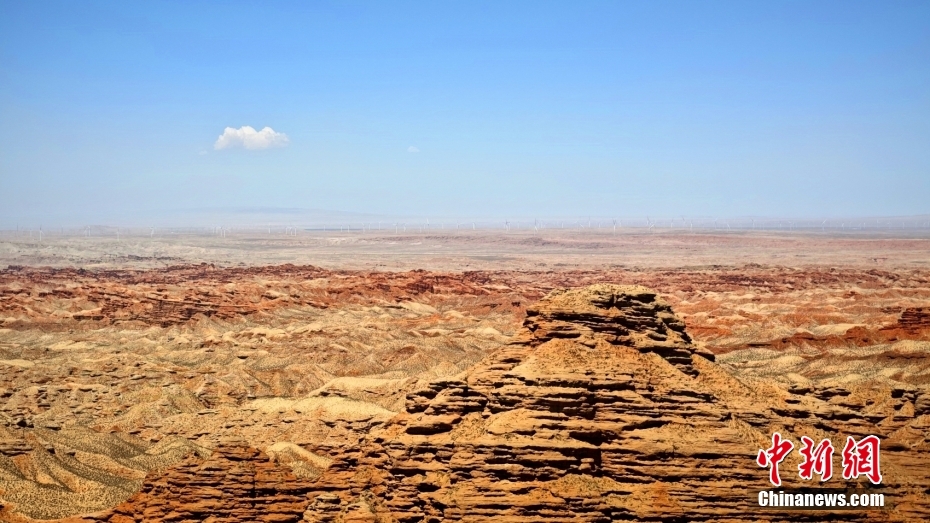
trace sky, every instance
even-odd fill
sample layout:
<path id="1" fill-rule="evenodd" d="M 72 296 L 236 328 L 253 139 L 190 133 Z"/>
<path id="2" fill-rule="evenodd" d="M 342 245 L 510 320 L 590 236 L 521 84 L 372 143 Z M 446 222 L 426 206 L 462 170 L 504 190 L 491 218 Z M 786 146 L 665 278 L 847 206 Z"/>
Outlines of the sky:
<path id="1" fill-rule="evenodd" d="M 907 215 L 930 213 L 930 1 L 608 2 L 382 2 L 0 1 L 0 228 L 15 224 L 152 221 L 204 209 L 306 209 L 409 216 L 741 216 L 808 217 Z"/>

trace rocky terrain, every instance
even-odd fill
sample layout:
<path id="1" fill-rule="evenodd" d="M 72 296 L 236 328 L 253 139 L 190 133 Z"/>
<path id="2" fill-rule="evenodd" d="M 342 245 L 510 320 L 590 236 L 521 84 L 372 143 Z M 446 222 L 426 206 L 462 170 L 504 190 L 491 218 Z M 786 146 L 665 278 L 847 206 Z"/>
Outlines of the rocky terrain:
<path id="1" fill-rule="evenodd" d="M 839 389 L 799 388 L 787 390 L 756 380 L 740 380 L 713 363 L 714 355 L 693 346 L 683 323 L 655 293 L 643 287 L 596 285 L 587 288 L 553 292 L 528 311 L 524 329 L 509 344 L 460 377 L 435 382 L 409 396 L 406 411 L 363 442 L 361 453 L 355 447 L 338 456 L 316 484 L 321 491 L 304 520 L 313 521 L 347 521 L 346 514 L 362 512 L 372 521 L 494 521 L 741 520 L 783 519 L 784 514 L 759 514 L 753 493 L 769 488 L 752 458 L 773 431 L 797 439 L 804 435 L 837 439 L 877 434 L 884 439 L 885 493 L 898 501 L 893 512 L 844 514 L 844 520 L 898 519 L 916 521 L 929 519 L 930 459 L 926 455 L 930 417 L 930 391 L 881 387 L 873 391 L 874 402 L 857 402 Z"/>
<path id="2" fill-rule="evenodd" d="M 927 518 L 926 447 L 930 345 L 930 271 L 915 266 L 805 265 L 760 264 L 658 267 L 526 267 L 520 270 L 426 271 L 333 270 L 304 265 L 228 266 L 202 263 L 161 268 L 101 267 L 93 269 L 10 267 L 0 273 L 0 521 L 415 521 L 468 520 L 559 521 L 568 506 L 578 521 L 758 518 L 751 495 L 767 482 L 754 457 L 773 429 L 795 436 L 843 438 L 873 432 L 882 436 L 886 492 L 896 505 L 892 511 L 855 513 L 855 517 L 918 521 Z M 549 292 L 610 282 L 652 290 L 600 286 L 555 294 Z M 832 519 L 812 512 L 808 519 Z"/>
<path id="3" fill-rule="evenodd" d="M 503 342 L 521 302 L 502 290 L 484 290 L 481 283 L 417 273 L 394 275 L 380 283 L 314 268 L 276 267 L 259 270 L 215 270 L 203 265 L 158 271 L 83 274 L 79 271 L 8 270 L 3 273 L 0 372 L 3 376 L 0 409 L 4 432 L 0 434 L 2 499 L 24 515 L 39 518 L 61 517 L 110 507 L 138 489 L 146 472 L 178 462 L 186 456 L 204 456 L 234 437 L 274 456 L 298 476 L 311 476 L 329 461 L 300 447 L 333 439 L 343 442 L 390 418 L 403 404 L 405 390 L 421 381 L 461 372 Z M 111 495 L 88 494 L 88 489 L 106 490 Z M 412 297 L 426 293 L 432 299 L 413 301 Z"/>

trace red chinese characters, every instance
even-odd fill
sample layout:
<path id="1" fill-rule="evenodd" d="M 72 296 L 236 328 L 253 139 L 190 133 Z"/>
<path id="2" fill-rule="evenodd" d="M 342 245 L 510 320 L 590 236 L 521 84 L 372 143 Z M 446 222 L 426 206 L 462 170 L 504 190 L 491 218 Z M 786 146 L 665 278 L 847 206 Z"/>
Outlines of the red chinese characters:
<path id="1" fill-rule="evenodd" d="M 843 478 L 847 480 L 854 479 L 864 476 L 876 486 L 883 480 L 880 469 L 880 441 L 877 436 L 869 435 L 857 441 L 852 436 L 848 437 L 842 453 Z M 829 480 L 833 474 L 833 457 L 835 449 L 830 439 L 822 439 L 815 447 L 814 440 L 806 436 L 802 436 L 799 452 L 804 460 L 798 465 L 799 477 L 804 480 L 811 480 L 815 474 L 819 475 L 821 483 Z M 779 465 L 790 453 L 795 446 L 791 441 L 782 437 L 780 433 L 776 432 L 772 434 L 772 444 L 770 448 L 758 450 L 757 462 L 760 467 L 770 468 L 770 482 L 778 488 L 782 483 L 779 471 Z"/>
<path id="2" fill-rule="evenodd" d="M 781 481 L 778 466 L 790 452 L 794 448 L 794 444 L 788 440 L 782 439 L 780 433 L 776 432 L 772 434 L 772 446 L 768 449 L 763 449 L 758 452 L 757 461 L 760 467 L 770 467 L 770 482 L 777 487 L 781 485 Z"/>
<path id="3" fill-rule="evenodd" d="M 812 479 L 813 473 L 817 473 L 820 477 L 822 482 L 829 480 L 832 476 L 832 461 L 834 452 L 834 448 L 830 440 L 823 438 L 815 448 L 812 439 L 806 436 L 801 437 L 802 447 L 798 450 L 805 460 L 798 466 L 800 478 L 807 480 Z"/>
<path id="4" fill-rule="evenodd" d="M 847 442 L 842 452 L 843 468 L 843 477 L 848 480 L 857 478 L 862 475 L 866 476 L 872 484 L 879 484 L 882 480 L 880 469 L 880 442 L 877 436 L 871 435 L 860 439 L 857 443 L 852 436 L 847 437 Z"/>

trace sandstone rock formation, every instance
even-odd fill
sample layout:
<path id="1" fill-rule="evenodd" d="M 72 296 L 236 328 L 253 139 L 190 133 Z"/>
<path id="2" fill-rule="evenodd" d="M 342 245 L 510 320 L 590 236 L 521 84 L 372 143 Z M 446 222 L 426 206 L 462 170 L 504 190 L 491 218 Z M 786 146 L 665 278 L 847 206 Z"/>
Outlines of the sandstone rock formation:
<path id="1" fill-rule="evenodd" d="M 885 328 L 880 331 L 902 331 L 911 337 L 918 336 L 930 330 L 930 307 L 912 307 L 903 310 L 900 318 L 896 323 Z"/>
<path id="2" fill-rule="evenodd" d="M 192 522 L 231 523 L 238 522 L 295 523 L 301 520 L 307 505 L 308 482 L 296 477 L 287 470 L 272 463 L 266 455 L 242 442 L 225 444 L 216 449 L 208 460 L 190 459 L 145 483 L 141 491 L 103 516 L 83 519 L 87 522 L 123 523 L 146 522 Z"/>
<path id="3" fill-rule="evenodd" d="M 170 506 L 169 492 L 189 492 L 181 500 L 209 499 L 216 492 L 234 492 L 240 475 L 214 472 L 213 487 L 201 489 L 182 480 L 211 449 L 225 455 L 231 441 L 248 441 L 247 457 L 237 461 L 262 470 L 271 458 L 280 472 L 304 479 L 317 475 L 329 460 L 303 449 L 332 440 L 349 445 L 403 408 L 406 389 L 439 376 L 457 374 L 500 345 L 515 326 L 520 299 L 509 290 L 486 290 L 481 276 L 469 279 L 415 271 L 367 278 L 308 267 L 281 266 L 247 269 L 219 269 L 205 264 L 148 271 L 95 271 L 14 268 L 0 271 L 0 521 L 59 518 L 106 511 L 142 491 L 148 497 L 134 498 L 152 518 L 155 505 Z M 235 460 L 212 458 L 221 469 Z M 175 464 L 194 453 L 200 455 L 180 466 Z M 159 491 L 158 480 L 171 488 Z"/>
<path id="4" fill-rule="evenodd" d="M 837 446 L 845 435 L 881 434 L 888 489 L 896 508 L 884 517 L 919 519 L 928 503 L 922 488 L 929 402 L 930 340 L 925 303 L 930 302 L 930 271 L 909 269 L 758 266 L 640 269 L 429 272 L 332 271 L 309 266 L 221 267 L 200 264 L 146 270 L 0 269 L 0 522 L 83 514 L 92 521 L 108 521 L 116 504 L 125 517 L 171 521 L 207 519 L 198 502 L 231 491 L 255 469 L 280 479 L 281 497 L 269 481 L 267 498 L 289 503 L 290 474 L 304 482 L 325 473 L 302 500 L 307 520 L 374 521 L 430 513 L 443 502 L 442 519 L 455 520 L 455 506 L 475 518 L 503 516 L 497 501 L 544 499 L 546 509 L 511 509 L 509 517 L 546 519 L 566 505 L 582 503 L 579 521 L 601 514 L 598 503 L 621 503 L 609 517 L 664 520 L 699 503 L 705 506 L 693 519 L 727 517 L 729 507 L 754 508 L 751 496 L 766 474 L 753 460 L 773 429 L 792 436 L 831 437 Z M 621 290 L 561 291 L 530 308 L 526 328 L 504 348 L 524 317 L 525 308 L 553 289 L 607 282 L 645 282 L 663 297 L 650 302 Z M 238 472 L 198 469 L 207 450 L 215 450 L 209 466 Z M 293 519 L 299 507 L 271 508 L 265 511 Z M 545 463 L 538 476 L 527 466 L 533 452 Z M 497 481 L 494 475 L 518 466 L 517 479 Z M 427 468 L 419 450 L 439 456 Z M 192 506 L 164 511 L 179 499 Z M 709 517 L 715 502 L 727 509 Z M 491 351 L 498 356 L 474 366 Z"/>
<path id="5" fill-rule="evenodd" d="M 849 435 L 858 438 L 874 432 L 883 438 L 884 493 L 897 504 L 891 511 L 843 512 L 843 520 L 926 520 L 930 515 L 926 497 L 930 483 L 930 460 L 927 455 L 930 412 L 913 410 L 914 394 L 888 390 L 881 404 L 864 405 L 844 400 L 844 391 L 785 390 L 765 383 L 738 380 L 721 369 L 691 343 L 682 323 L 656 294 L 641 287 L 597 285 L 581 289 L 553 292 L 528 311 L 523 331 L 511 343 L 459 378 L 440 381 L 409 395 L 406 411 L 358 448 L 346 448 L 317 482 L 305 520 L 313 522 L 378 521 L 404 522 L 479 521 L 530 522 L 592 522 L 624 520 L 675 521 L 722 520 L 739 521 L 784 520 L 784 512 L 760 512 L 754 495 L 769 486 L 766 473 L 754 462 L 757 451 L 768 446 L 769 434 L 776 430 L 789 437 L 831 438 L 837 446 Z M 781 464 L 786 488 L 808 486 L 795 475 L 798 460 L 791 457 Z M 809 520 L 833 520 L 837 514 L 808 512 L 802 516 Z M 846 481 L 834 479 L 833 487 L 847 487 Z"/>

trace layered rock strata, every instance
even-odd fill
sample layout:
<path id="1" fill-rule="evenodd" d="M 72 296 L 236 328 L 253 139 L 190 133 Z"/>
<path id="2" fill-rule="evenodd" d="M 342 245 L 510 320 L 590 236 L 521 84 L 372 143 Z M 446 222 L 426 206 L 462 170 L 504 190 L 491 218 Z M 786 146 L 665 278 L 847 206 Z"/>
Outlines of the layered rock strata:
<path id="1" fill-rule="evenodd" d="M 911 335 L 918 335 L 930 330 L 930 307 L 911 307 L 904 310 L 896 323 L 881 330 L 892 331 L 899 330 Z"/>
<path id="2" fill-rule="evenodd" d="M 202 522 L 219 523 L 248 522 L 275 523 L 295 523 L 301 521 L 308 502 L 309 483 L 293 475 L 287 468 L 276 465 L 264 453 L 241 442 L 235 442 L 217 448 L 207 460 L 190 459 L 146 480 L 139 492 L 110 511 L 96 516 L 74 519 L 68 523 Z"/>
<path id="3" fill-rule="evenodd" d="M 865 405 L 841 391 L 785 390 L 774 385 L 734 378 L 691 342 L 682 323 L 655 293 L 637 286 L 598 285 L 550 294 L 528 312 L 523 331 L 512 342 L 463 375 L 441 381 L 408 395 L 406 411 L 360 446 L 341 449 L 332 466 L 315 482 L 305 520 L 312 522 L 382 521 L 403 523 L 457 521 L 538 522 L 675 521 L 726 520 L 736 521 L 785 520 L 786 512 L 759 510 L 756 494 L 770 487 L 767 473 L 754 462 L 759 449 L 767 447 L 775 430 L 799 443 L 800 436 L 831 439 L 839 452 L 846 438 L 876 434 L 883 438 L 882 463 L 885 479 L 880 491 L 895 505 L 891 510 L 842 512 L 843 520 L 927 520 L 930 516 L 930 460 L 927 456 L 930 415 L 916 408 L 917 391 L 888 389 L 882 402 Z M 784 488 L 855 486 L 836 475 L 824 485 L 798 479 L 796 451 L 781 464 Z M 835 520 L 837 513 L 807 512 L 795 514 L 805 520 Z"/>
<path id="4" fill-rule="evenodd" d="M 20 511 L 47 519 L 47 507 L 66 514 L 84 513 L 124 501 L 113 510 L 67 520 L 72 522 L 317 521 L 359 522 L 494 521 L 587 521 L 928 520 L 930 464 L 927 459 L 930 398 L 927 387 L 894 381 L 871 382 L 868 390 L 801 380 L 789 387 L 737 373 L 692 342 L 670 307 L 642 287 L 598 286 L 553 293 L 528 310 L 524 328 L 513 341 L 470 370 L 417 388 L 406 399 L 405 411 L 382 428 L 373 424 L 355 425 L 323 441 L 301 437 L 298 444 L 282 442 L 267 448 L 268 456 L 246 445 L 218 444 L 209 460 L 192 456 L 171 467 L 180 456 L 153 464 L 120 461 L 123 478 L 102 475 L 71 461 L 113 469 L 89 447 L 73 455 L 75 443 L 48 439 L 66 433 L 24 423 L 0 438 L 2 503 L 0 521 L 34 523 Z M 766 471 L 755 464 L 756 453 L 776 430 L 798 443 L 800 436 L 831 439 L 837 448 L 833 479 L 825 483 L 799 481 L 797 451 L 781 464 L 784 488 L 855 486 L 840 479 L 840 455 L 845 437 L 878 434 L 882 439 L 883 492 L 893 508 L 881 511 L 810 512 L 760 511 L 754 495 L 769 487 Z M 926 309 L 911 308 L 886 333 L 900 339 L 920 339 L 927 323 Z M 260 417 L 230 419 L 224 426 L 248 427 L 259 422 L 275 433 L 320 415 L 286 410 L 276 424 Z M 321 471 L 295 468 L 289 457 L 311 450 L 334 458 L 318 480 L 307 480 Z M 219 430 L 220 410 L 194 410 L 197 431 Z M 851 368 L 878 367 L 876 358 L 851 351 L 837 357 Z M 36 403 L 54 403 L 55 387 L 34 387 Z M 318 393 L 339 399 L 348 394 L 334 381 Z M 918 342 L 900 348 L 909 358 L 923 350 Z M 27 444 L 15 432 L 47 438 Z M 144 381 L 143 373 L 127 374 L 127 384 Z M 122 458 L 154 453 L 141 446 Z M 24 491 L 32 484 L 41 485 L 40 498 Z M 56 503 L 73 508 L 68 513 L 54 507 Z M 81 480 L 91 476 L 101 488 Z M 267 408 L 282 409 L 274 398 Z M 328 459 L 315 463 L 325 469 Z"/>

